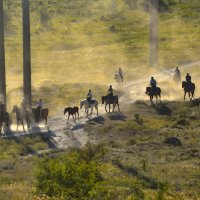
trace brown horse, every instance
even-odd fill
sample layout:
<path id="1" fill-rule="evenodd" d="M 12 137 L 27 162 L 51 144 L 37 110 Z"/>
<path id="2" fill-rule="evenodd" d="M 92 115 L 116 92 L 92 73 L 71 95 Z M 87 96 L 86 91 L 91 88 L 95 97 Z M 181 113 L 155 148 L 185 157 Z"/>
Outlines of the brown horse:
<path id="1" fill-rule="evenodd" d="M 2 131 L 3 124 L 5 124 L 7 130 L 9 130 L 10 123 L 9 116 L 8 112 L 5 112 L 5 113 L 2 111 L 0 111 L 0 135 Z"/>
<path id="2" fill-rule="evenodd" d="M 194 99 L 195 85 L 194 83 L 183 81 L 182 84 L 182 88 L 184 88 L 184 101 L 186 97 L 186 93 L 188 93 L 190 100 Z"/>
<path id="3" fill-rule="evenodd" d="M 158 97 L 160 97 L 160 102 L 161 100 L 161 89 L 158 87 L 152 88 L 154 87 L 147 87 L 146 90 L 146 94 L 150 96 L 150 102 L 153 103 L 153 98 L 155 95 L 156 99 L 156 104 L 158 100 Z"/>
<path id="4" fill-rule="evenodd" d="M 64 116 L 68 111 L 68 118 L 67 123 L 68 123 L 70 115 L 72 115 L 74 122 L 76 122 L 76 115 L 78 115 L 78 121 L 79 119 L 79 107 L 72 107 L 74 108 L 70 107 L 68 107 L 64 109 Z M 75 119 L 74 117 L 75 115 Z"/>
<path id="5" fill-rule="evenodd" d="M 47 125 L 47 120 L 49 112 L 49 109 L 47 108 L 42 109 L 40 113 L 40 109 L 38 108 L 32 108 L 32 112 L 34 116 L 36 123 L 39 124 L 39 123 L 42 119 L 45 120 L 45 125 Z"/>
<path id="6" fill-rule="evenodd" d="M 118 96 L 116 95 L 112 97 L 109 95 L 106 96 L 102 96 L 102 104 L 106 103 L 105 104 L 105 110 L 107 113 L 107 105 L 109 105 L 109 111 L 110 113 L 110 108 L 112 104 L 113 106 L 113 113 L 116 106 L 117 104 L 118 108 L 118 112 L 120 112 L 119 101 Z"/>

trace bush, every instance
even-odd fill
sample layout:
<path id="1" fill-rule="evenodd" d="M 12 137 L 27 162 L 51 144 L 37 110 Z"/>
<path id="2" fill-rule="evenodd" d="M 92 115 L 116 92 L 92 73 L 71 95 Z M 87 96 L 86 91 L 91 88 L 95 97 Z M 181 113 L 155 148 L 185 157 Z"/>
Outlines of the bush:
<path id="1" fill-rule="evenodd" d="M 38 194 L 44 194 L 52 197 L 54 196 L 61 199 L 88 199 L 90 191 L 95 187 L 97 182 L 101 182 L 102 178 L 100 172 L 100 165 L 98 161 L 96 161 L 95 157 L 91 156 L 91 147 L 88 152 L 79 151 L 77 150 L 63 155 L 56 158 L 43 158 L 40 163 L 37 174 L 37 184 L 36 186 Z"/>

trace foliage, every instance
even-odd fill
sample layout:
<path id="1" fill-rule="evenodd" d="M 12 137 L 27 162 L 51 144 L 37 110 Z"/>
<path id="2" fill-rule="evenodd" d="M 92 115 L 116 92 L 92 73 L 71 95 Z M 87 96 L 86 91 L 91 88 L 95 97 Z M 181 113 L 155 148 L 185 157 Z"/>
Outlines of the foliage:
<path id="1" fill-rule="evenodd" d="M 40 162 L 38 171 L 37 176 L 37 192 L 40 193 L 45 194 L 49 196 L 53 196 L 58 197 L 62 199 L 86 199 L 89 197 L 90 193 L 97 183 L 102 181 L 102 177 L 100 171 L 100 163 L 95 160 L 95 159 L 91 157 L 91 149 L 86 152 L 77 151 L 73 151 L 63 155 L 56 158 L 45 158 Z M 83 154 L 88 155 L 87 157 L 83 156 Z"/>

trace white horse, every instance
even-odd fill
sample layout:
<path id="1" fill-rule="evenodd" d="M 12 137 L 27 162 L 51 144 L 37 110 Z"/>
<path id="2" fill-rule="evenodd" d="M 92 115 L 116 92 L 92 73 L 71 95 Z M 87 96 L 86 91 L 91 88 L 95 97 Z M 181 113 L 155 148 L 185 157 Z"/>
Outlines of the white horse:
<path id="1" fill-rule="evenodd" d="M 89 114 L 89 110 L 91 107 L 91 111 L 90 115 L 92 115 L 93 109 L 94 107 L 97 111 L 97 117 L 98 115 L 98 101 L 96 99 L 92 99 L 92 104 L 89 104 L 88 100 L 86 98 L 84 101 L 83 99 L 80 103 L 80 108 L 81 110 L 84 105 L 86 115 L 88 116 Z"/>
<path id="2" fill-rule="evenodd" d="M 117 85 L 122 85 L 123 83 L 123 79 L 121 75 L 117 72 L 117 73 L 114 74 L 114 80 L 119 84 Z"/>

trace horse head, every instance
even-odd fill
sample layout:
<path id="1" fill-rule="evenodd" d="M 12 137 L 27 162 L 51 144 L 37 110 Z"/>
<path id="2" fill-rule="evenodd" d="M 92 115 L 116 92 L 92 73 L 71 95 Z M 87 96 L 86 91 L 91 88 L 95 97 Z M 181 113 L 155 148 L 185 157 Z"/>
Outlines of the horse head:
<path id="1" fill-rule="evenodd" d="M 146 87 L 146 94 L 149 94 L 151 89 L 150 87 Z"/>
<path id="2" fill-rule="evenodd" d="M 16 105 L 14 105 L 12 111 L 12 113 L 16 112 L 18 110 L 18 106 Z"/>
<path id="3" fill-rule="evenodd" d="M 80 102 L 80 109 L 82 109 L 84 103 L 83 100 Z"/>
<path id="4" fill-rule="evenodd" d="M 183 89 L 186 85 L 186 81 L 182 81 L 182 87 Z"/>
<path id="5" fill-rule="evenodd" d="M 64 109 L 64 115 L 69 111 L 69 107 L 68 107 Z"/>

